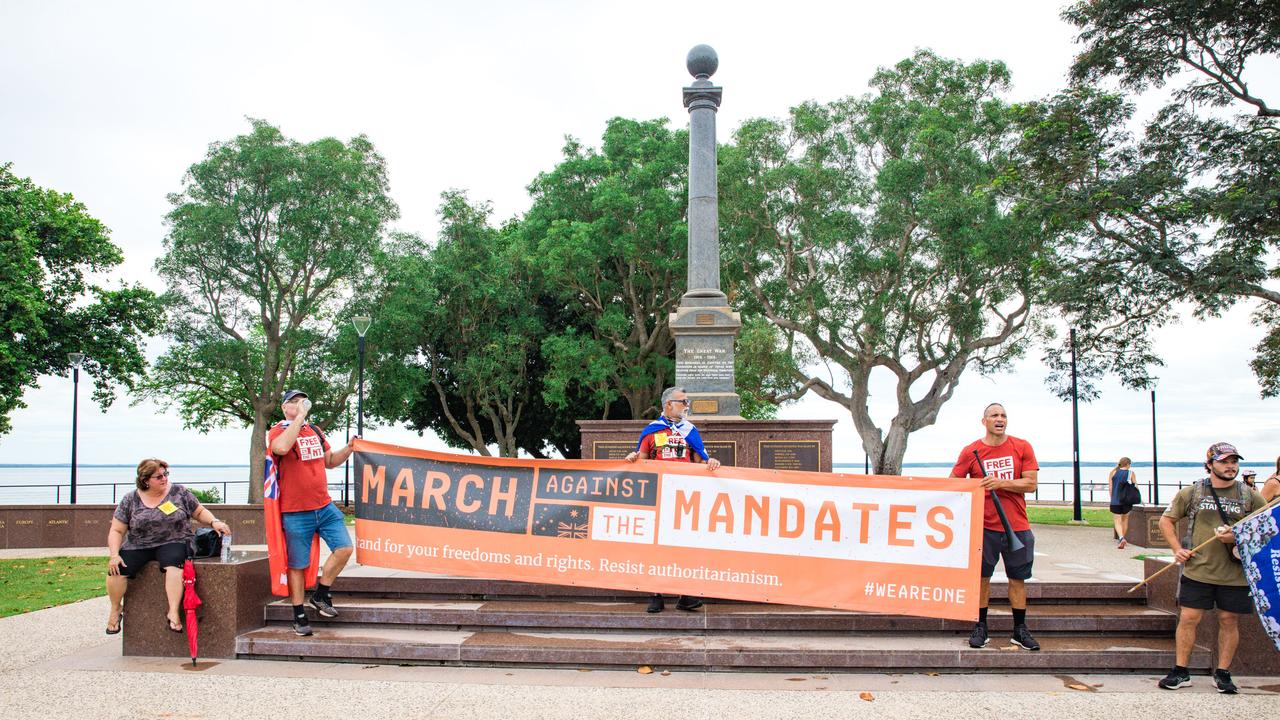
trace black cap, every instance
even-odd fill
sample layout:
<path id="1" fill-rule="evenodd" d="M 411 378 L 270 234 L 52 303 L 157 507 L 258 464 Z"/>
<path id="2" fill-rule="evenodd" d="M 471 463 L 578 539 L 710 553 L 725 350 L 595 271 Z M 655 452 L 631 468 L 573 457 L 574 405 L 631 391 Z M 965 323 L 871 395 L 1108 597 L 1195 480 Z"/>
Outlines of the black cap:
<path id="1" fill-rule="evenodd" d="M 282 404 L 287 403 L 296 397 L 309 397 L 306 393 L 300 390 L 294 389 L 285 392 L 282 397 Z"/>

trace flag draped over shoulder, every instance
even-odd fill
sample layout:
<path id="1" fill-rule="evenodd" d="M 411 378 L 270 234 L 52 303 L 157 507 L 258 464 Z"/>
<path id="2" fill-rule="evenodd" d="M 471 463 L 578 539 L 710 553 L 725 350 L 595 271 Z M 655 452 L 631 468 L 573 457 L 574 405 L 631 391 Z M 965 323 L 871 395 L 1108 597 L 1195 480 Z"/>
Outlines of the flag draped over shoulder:
<path id="1" fill-rule="evenodd" d="M 705 449 L 698 430 L 689 420 L 683 419 L 677 423 L 669 423 L 660 417 L 645 427 L 642 431 L 636 447 L 638 451 L 645 437 L 655 433 L 665 431 L 669 432 L 673 431 L 681 436 L 689 447 L 705 460 L 709 460 L 709 455 Z"/>
<path id="2" fill-rule="evenodd" d="M 1280 651 L 1280 521 L 1280 504 L 1258 513 L 1234 526 L 1233 531 L 1240 550 L 1244 572 L 1249 583 L 1256 610 L 1265 631 Z"/>
<path id="3" fill-rule="evenodd" d="M 264 508 L 264 526 L 268 550 L 272 594 L 279 597 L 288 597 L 287 571 L 288 567 L 287 548 L 279 502 L 279 487 L 278 466 L 270 451 L 270 441 L 268 437 L 268 449 L 265 460 L 263 504 Z M 306 575 L 306 586 L 310 587 L 316 583 L 319 569 L 319 538 L 317 534 L 312 539 L 310 561 Z"/>

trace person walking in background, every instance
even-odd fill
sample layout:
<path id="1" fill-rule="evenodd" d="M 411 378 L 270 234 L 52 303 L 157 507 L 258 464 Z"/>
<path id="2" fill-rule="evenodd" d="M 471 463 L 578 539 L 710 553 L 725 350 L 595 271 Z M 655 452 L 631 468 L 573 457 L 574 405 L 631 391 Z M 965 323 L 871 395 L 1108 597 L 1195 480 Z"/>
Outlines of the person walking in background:
<path id="1" fill-rule="evenodd" d="M 985 647 L 989 640 L 987 621 L 990 581 L 997 564 L 1002 558 L 1008 580 L 1008 596 L 1014 623 L 1011 642 L 1028 650 L 1037 651 L 1041 648 L 1026 626 L 1026 598 L 1025 581 L 1031 577 L 1034 557 L 1034 537 L 1027 517 L 1025 494 L 1035 492 L 1037 485 L 1038 463 L 1029 442 L 1006 434 L 1007 414 L 1002 404 L 992 403 L 984 409 L 982 423 L 986 431 L 984 436 L 963 449 L 950 474 L 953 478 L 982 478 L 982 487 L 985 492 L 979 618 L 968 639 L 971 648 Z M 998 492 L 1012 531 L 1025 547 L 1015 551 L 1011 547 L 993 499 Z"/>
<path id="2" fill-rule="evenodd" d="M 135 480 L 136 488 L 121 499 L 114 513 L 107 540 L 109 554 L 106 587 L 110 602 L 110 611 L 105 633 L 109 635 L 120 633 L 123 615 L 122 604 L 128 583 L 150 560 L 156 560 L 163 575 L 167 601 L 166 626 L 171 632 L 182 632 L 184 628 L 181 617 L 182 569 L 188 554 L 188 543 L 194 536 L 191 519 L 209 525 L 221 535 L 228 535 L 231 529 L 205 508 L 185 486 L 171 484 L 168 462 L 155 458 L 147 458 L 138 463 Z"/>
<path id="3" fill-rule="evenodd" d="M 694 463 L 706 463 L 709 470 L 715 471 L 721 464 L 718 460 L 709 456 L 694 425 L 687 418 L 689 411 L 689 401 L 685 389 L 681 387 L 669 387 L 661 394 L 662 412 L 659 418 L 648 425 L 642 430 L 636 449 L 624 458 L 628 463 L 642 459 Z M 693 611 L 704 605 L 698 597 L 680 596 L 676 605 L 678 610 Z M 661 594 L 653 594 L 646 611 L 650 613 L 663 612 L 664 602 Z"/>
<path id="4" fill-rule="evenodd" d="M 1191 684 L 1189 665 L 1199 623 L 1206 611 L 1216 610 L 1218 637 L 1217 667 L 1214 672 L 1215 685 L 1220 693 L 1234 694 L 1238 691 L 1229 671 L 1239 640 L 1238 618 L 1253 611 L 1253 603 L 1245 574 L 1237 552 L 1231 526 L 1265 504 L 1259 493 L 1236 480 L 1241 456 L 1232 444 L 1220 442 L 1210 446 L 1206 453 L 1205 467 L 1210 476 L 1181 489 L 1160 518 L 1160 529 L 1178 563 L 1183 565 L 1177 598 L 1180 609 L 1175 641 L 1175 668 L 1157 684 L 1160 688 L 1174 690 Z M 1184 517 L 1188 518 L 1187 536 L 1179 538 L 1176 525 Z M 1218 540 L 1193 553 L 1192 549 L 1214 538 Z"/>
<path id="5" fill-rule="evenodd" d="M 1113 515 L 1113 522 L 1117 538 L 1117 549 L 1122 549 L 1126 547 L 1127 541 L 1126 537 L 1129 523 L 1129 515 L 1133 506 L 1124 496 L 1127 485 L 1136 485 L 1136 477 L 1130 468 L 1131 460 L 1127 457 L 1121 457 L 1116 467 L 1111 470 L 1108 478 L 1111 492 L 1110 505 L 1110 511 Z"/>
<path id="6" fill-rule="evenodd" d="M 278 467 L 281 519 L 287 545 L 289 594 L 294 616 L 293 629 L 298 636 L 310 636 L 312 631 L 303 603 L 313 535 L 319 534 L 332 551 L 324 565 L 309 603 L 321 616 L 331 618 L 339 614 L 332 605 L 331 586 L 350 558 L 353 548 L 343 514 L 332 501 L 328 489 L 326 469 L 338 467 L 352 454 L 351 442 L 334 452 L 318 428 L 306 421 L 312 403 L 305 393 L 297 389 L 284 392 L 281 405 L 285 420 L 272 427 L 268 434 L 269 450 L 274 456 Z"/>
<path id="7" fill-rule="evenodd" d="M 1261 495 L 1268 503 L 1280 494 L 1280 456 L 1276 461 L 1276 471 L 1265 480 L 1260 490 Z"/>

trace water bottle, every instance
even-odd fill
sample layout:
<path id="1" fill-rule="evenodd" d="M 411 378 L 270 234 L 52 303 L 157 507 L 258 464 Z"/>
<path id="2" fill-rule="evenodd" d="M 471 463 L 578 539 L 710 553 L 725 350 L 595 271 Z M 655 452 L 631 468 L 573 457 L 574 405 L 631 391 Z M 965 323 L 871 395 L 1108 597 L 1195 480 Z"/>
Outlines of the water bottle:
<path id="1" fill-rule="evenodd" d="M 230 562 L 231 558 L 232 538 L 232 534 L 226 534 L 222 539 L 220 559 L 224 563 Z"/>

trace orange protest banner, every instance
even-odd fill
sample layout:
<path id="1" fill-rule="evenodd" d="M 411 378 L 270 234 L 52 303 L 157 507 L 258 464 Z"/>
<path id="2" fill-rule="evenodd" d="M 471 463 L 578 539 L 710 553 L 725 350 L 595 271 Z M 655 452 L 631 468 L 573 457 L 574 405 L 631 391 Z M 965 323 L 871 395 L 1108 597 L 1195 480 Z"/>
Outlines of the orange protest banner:
<path id="1" fill-rule="evenodd" d="M 651 461 L 640 462 L 529 460 L 445 454 L 360 440 L 354 445 L 357 561 L 364 565 L 476 577 L 619 589 L 968 620 L 977 618 L 983 502 L 977 480 L 848 475 L 722 467 L 711 473 L 704 465 Z"/>

